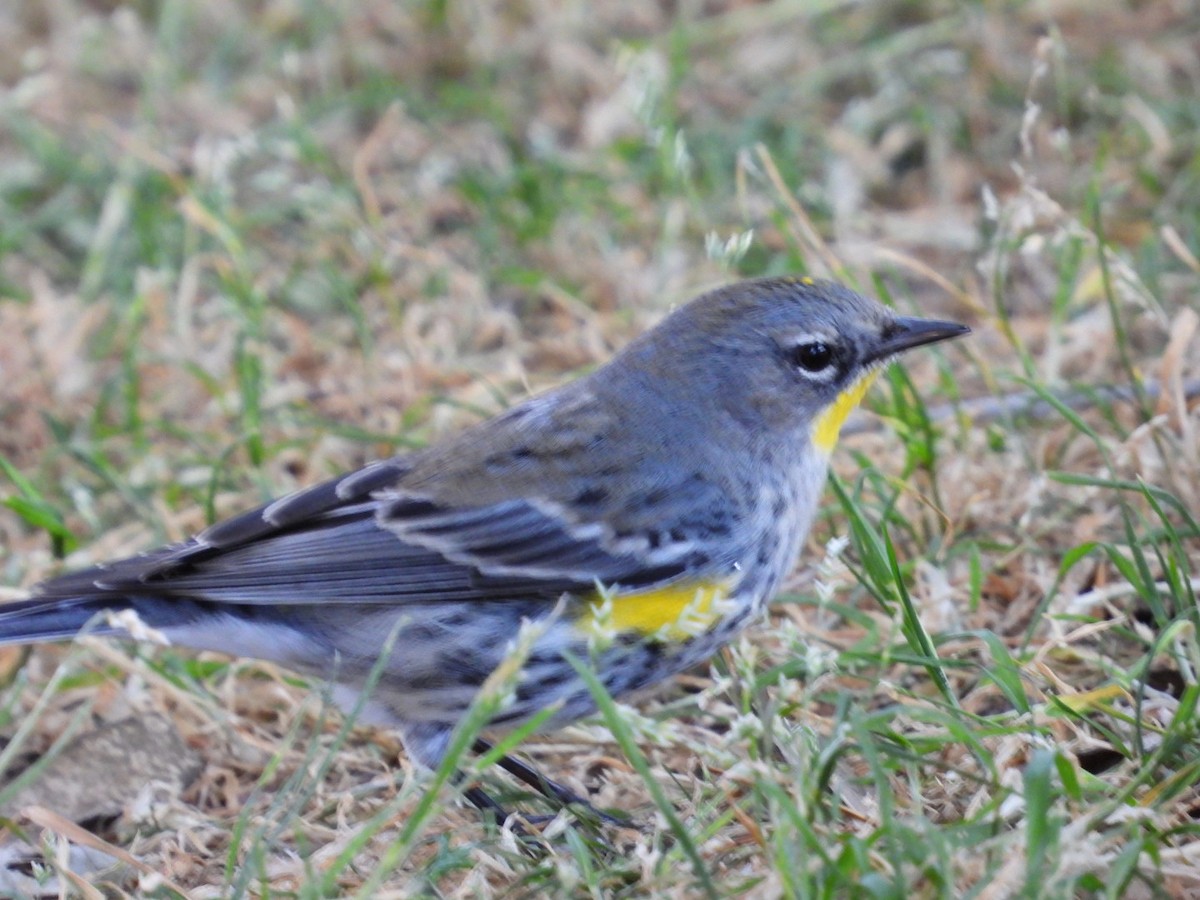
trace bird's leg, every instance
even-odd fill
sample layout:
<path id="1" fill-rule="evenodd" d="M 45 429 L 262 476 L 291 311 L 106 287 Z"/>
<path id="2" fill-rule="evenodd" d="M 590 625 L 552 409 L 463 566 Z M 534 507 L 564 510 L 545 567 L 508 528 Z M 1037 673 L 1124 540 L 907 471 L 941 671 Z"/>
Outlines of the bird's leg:
<path id="1" fill-rule="evenodd" d="M 497 826 L 502 826 L 509 817 L 509 813 L 504 807 L 481 788 L 477 786 L 473 786 L 464 789 L 462 795 L 473 805 L 487 816 L 493 818 Z"/>
<path id="2" fill-rule="evenodd" d="M 497 759 L 497 764 L 507 772 L 543 796 L 559 803 L 565 807 L 577 806 L 606 824 L 624 826 L 627 822 L 596 809 L 590 802 L 563 785 L 547 778 L 533 767 L 512 757 L 505 755 Z M 478 737 L 473 746 L 474 752 L 481 755 L 492 750 L 492 744 L 484 739 Z"/>
<path id="3" fill-rule="evenodd" d="M 528 853 L 537 853 L 539 845 L 535 837 L 520 821 L 510 820 L 508 811 L 485 791 L 476 785 L 463 790 L 462 795 L 486 817 L 493 820 L 497 828 L 504 828 L 506 821 L 513 835 L 517 838 Z M 458 772 L 454 781 L 461 782 L 464 776 Z"/>
<path id="4" fill-rule="evenodd" d="M 483 813 L 485 817 L 494 820 L 497 827 L 502 827 L 509 818 L 510 814 L 506 808 L 492 797 L 481 787 L 475 785 L 463 789 L 462 796 Z M 462 771 L 457 771 L 452 774 L 451 782 L 457 786 L 461 784 L 466 777 Z M 515 830 L 523 831 L 518 824 Z"/>

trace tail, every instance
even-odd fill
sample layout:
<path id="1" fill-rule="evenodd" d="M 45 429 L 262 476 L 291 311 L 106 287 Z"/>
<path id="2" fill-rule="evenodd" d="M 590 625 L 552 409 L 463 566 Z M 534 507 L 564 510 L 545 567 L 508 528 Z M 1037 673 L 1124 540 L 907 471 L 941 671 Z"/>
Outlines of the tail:
<path id="1" fill-rule="evenodd" d="M 156 596 L 129 596 L 113 593 L 79 597 L 39 596 L 8 603 L 0 603 L 0 646 L 71 640 L 82 632 L 96 636 L 138 637 L 102 615 L 107 612 L 134 611 L 143 624 L 154 629 L 165 629 L 190 623 L 204 616 L 197 604 L 184 599 L 168 601 Z M 200 648 L 210 648 L 211 642 L 204 642 Z"/>
<path id="2" fill-rule="evenodd" d="M 134 611 L 146 626 L 159 629 L 184 622 L 197 615 L 196 605 L 188 600 L 164 601 L 163 595 L 106 588 L 101 582 L 112 573 L 110 567 L 91 567 L 62 575 L 38 585 L 30 598 L 7 603 L 0 602 L 0 646 L 71 640 L 86 628 L 88 634 L 99 636 L 129 636 L 128 631 L 101 615 L 106 612 Z"/>
<path id="3" fill-rule="evenodd" d="M 99 615 L 105 611 L 131 608 L 132 604 L 116 598 L 71 598 L 67 599 L 36 597 L 9 603 L 0 603 L 0 646 L 70 640 L 92 622 L 89 634 L 103 635 L 124 634 L 123 630 L 104 621 Z"/>

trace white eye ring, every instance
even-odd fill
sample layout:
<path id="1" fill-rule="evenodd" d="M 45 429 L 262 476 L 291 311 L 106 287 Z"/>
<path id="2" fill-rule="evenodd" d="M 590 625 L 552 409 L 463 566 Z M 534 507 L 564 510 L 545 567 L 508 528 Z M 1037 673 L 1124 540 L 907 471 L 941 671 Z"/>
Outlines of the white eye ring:
<path id="1" fill-rule="evenodd" d="M 791 342 L 787 352 L 790 361 L 798 373 L 810 380 L 821 383 L 828 383 L 838 375 L 838 347 L 836 343 L 822 335 L 800 335 Z"/>

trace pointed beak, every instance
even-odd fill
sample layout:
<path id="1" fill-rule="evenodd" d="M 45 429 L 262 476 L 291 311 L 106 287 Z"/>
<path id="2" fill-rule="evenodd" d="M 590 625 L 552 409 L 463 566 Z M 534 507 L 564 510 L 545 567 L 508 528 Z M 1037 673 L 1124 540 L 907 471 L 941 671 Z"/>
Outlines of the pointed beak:
<path id="1" fill-rule="evenodd" d="M 970 328 L 954 322 L 931 320 L 912 317 L 897 317 L 881 336 L 880 342 L 869 354 L 865 362 L 873 362 L 890 358 L 914 348 L 962 336 L 970 332 Z"/>

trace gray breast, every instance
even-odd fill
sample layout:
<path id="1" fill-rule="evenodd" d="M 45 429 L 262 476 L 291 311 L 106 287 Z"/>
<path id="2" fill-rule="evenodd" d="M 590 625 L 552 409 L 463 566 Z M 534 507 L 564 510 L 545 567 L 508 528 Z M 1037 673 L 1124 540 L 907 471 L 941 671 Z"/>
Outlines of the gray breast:
<path id="1" fill-rule="evenodd" d="M 815 517 L 826 480 L 827 466 L 824 455 L 807 450 L 794 465 L 782 470 L 775 469 L 776 477 L 762 479 L 753 519 L 758 536 L 752 556 L 742 564 L 746 572 L 743 589 L 754 596 L 755 606 L 764 606 L 774 595 L 795 564 L 798 553 Z"/>

